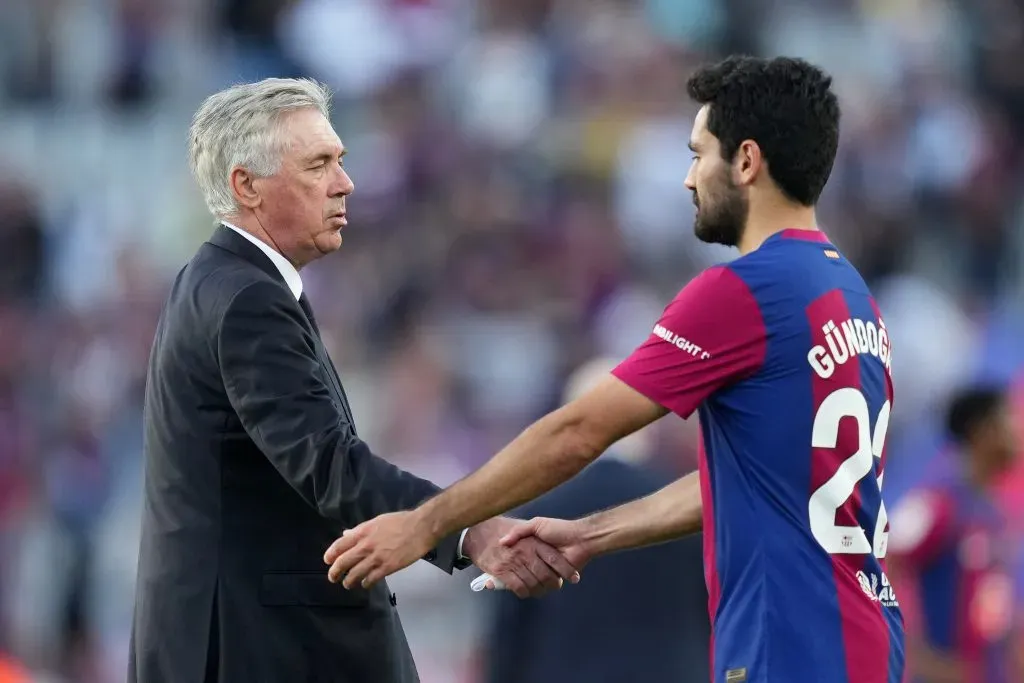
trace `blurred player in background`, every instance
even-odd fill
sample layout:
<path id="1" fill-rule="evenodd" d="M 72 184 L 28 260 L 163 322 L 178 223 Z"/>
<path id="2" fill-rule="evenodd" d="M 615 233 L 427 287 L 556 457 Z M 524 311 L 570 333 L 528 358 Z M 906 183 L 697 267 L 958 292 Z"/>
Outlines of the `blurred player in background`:
<path id="1" fill-rule="evenodd" d="M 803 60 L 735 57 L 697 71 L 688 81 L 688 92 L 700 105 L 689 141 L 694 155 L 685 183 L 696 205 L 695 231 L 700 240 L 737 247 L 739 259 L 707 270 L 687 284 L 666 309 L 647 340 L 592 391 L 536 422 L 479 470 L 412 511 L 381 516 L 347 532 L 328 549 L 329 577 L 348 586 L 369 585 L 413 562 L 440 536 L 525 503 L 575 475 L 617 440 L 672 412 L 685 419 L 699 409 L 702 437 L 700 471 L 639 500 L 574 521 L 535 518 L 507 536 L 506 544 L 534 535 L 558 547 L 577 569 L 597 555 L 661 542 L 704 528 L 706 578 L 713 626 L 712 670 L 714 683 L 896 683 L 903 678 L 903 619 L 886 573 L 888 520 L 881 496 L 885 439 L 892 402 L 891 354 L 887 328 L 860 274 L 817 227 L 815 206 L 831 172 L 838 146 L 840 110 L 829 76 Z M 636 581 L 644 581 L 644 566 L 636 566 Z"/>
<path id="2" fill-rule="evenodd" d="M 893 555 L 894 569 L 910 590 L 902 593 L 911 600 L 914 626 L 909 656 L 915 680 L 924 683 L 1008 683 L 1021 681 L 1023 672 L 1011 673 L 1015 666 L 1013 630 L 1014 592 L 1012 574 L 1014 544 L 1010 542 L 1005 517 L 993 495 L 993 486 L 1012 465 L 1018 448 L 1014 424 L 1005 393 L 1001 388 L 973 387 L 955 396 L 948 411 L 946 427 L 963 460 L 957 474 L 909 493 L 894 511 L 890 550 Z"/>
<path id="3" fill-rule="evenodd" d="M 588 568 L 586 582 L 543 600 L 521 600 L 507 590 L 493 596 L 493 614 L 485 660 L 486 683 L 536 683 L 543 680 L 570 683 L 624 682 L 637 678 L 637 662 L 643 662 L 641 681 L 682 682 L 692 680 L 706 681 L 709 676 L 706 661 L 709 643 L 709 620 L 701 608 L 708 598 L 701 576 L 701 539 L 696 535 L 608 558 Z M 575 478 L 514 512 L 523 517 L 550 516 L 576 518 L 651 494 L 670 483 L 673 479 L 653 466 L 656 445 L 653 431 L 641 429 L 616 443 Z M 618 363 L 617 359 L 596 358 L 579 367 L 568 380 L 563 401 L 569 403 L 603 380 Z M 643 566 L 643 580 L 636 580 L 637 566 Z"/>

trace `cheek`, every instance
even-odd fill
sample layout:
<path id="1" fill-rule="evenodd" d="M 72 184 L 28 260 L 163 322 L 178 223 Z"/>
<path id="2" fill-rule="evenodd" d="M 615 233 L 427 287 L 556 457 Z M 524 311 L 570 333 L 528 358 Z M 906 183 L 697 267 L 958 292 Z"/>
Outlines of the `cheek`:
<path id="1" fill-rule="evenodd" d="M 265 212 L 274 217 L 275 224 L 287 224 L 289 217 L 286 208 L 289 204 L 289 194 L 286 188 L 275 186 L 268 189 L 263 195 L 264 199 L 263 207 Z"/>
<path id="2" fill-rule="evenodd" d="M 304 182 L 298 182 L 288 188 L 281 198 L 283 203 L 283 209 L 288 211 L 296 218 L 301 217 L 300 222 L 307 223 L 315 218 L 322 218 L 324 206 L 320 183 L 312 179 Z"/>
<path id="3" fill-rule="evenodd" d="M 285 212 L 294 211 L 295 201 L 300 198 L 300 194 L 296 190 L 295 185 L 291 183 L 287 184 L 282 183 L 274 187 L 268 197 L 273 201 L 278 211 Z"/>
<path id="4" fill-rule="evenodd" d="M 330 193 L 328 192 L 329 180 L 317 180 L 319 181 L 305 189 L 304 196 L 305 200 L 308 204 L 310 211 L 316 213 L 322 217 L 326 207 L 330 200 Z"/>
<path id="5" fill-rule="evenodd" d="M 714 190 L 715 183 L 716 167 L 714 163 L 706 159 L 702 159 L 695 162 L 691 165 L 688 177 L 701 196 L 702 196 Z"/>
<path id="6" fill-rule="evenodd" d="M 702 199 L 712 199 L 717 196 L 717 185 L 714 174 L 705 167 L 698 170 L 696 174 L 696 184 Z"/>
<path id="7" fill-rule="evenodd" d="M 315 179 L 309 179 L 304 182 L 298 183 L 293 187 L 293 194 L 296 199 L 301 199 L 307 202 L 318 196 L 321 183 Z"/>

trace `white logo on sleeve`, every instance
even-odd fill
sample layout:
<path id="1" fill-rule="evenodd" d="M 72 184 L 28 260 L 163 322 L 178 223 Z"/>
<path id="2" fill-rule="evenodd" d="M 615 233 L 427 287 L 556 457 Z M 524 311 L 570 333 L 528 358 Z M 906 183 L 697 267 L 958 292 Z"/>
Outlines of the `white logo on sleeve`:
<path id="1" fill-rule="evenodd" d="M 660 324 L 654 326 L 653 334 L 658 337 L 696 358 L 703 360 L 711 357 L 711 355 L 698 345 L 675 333 Z"/>

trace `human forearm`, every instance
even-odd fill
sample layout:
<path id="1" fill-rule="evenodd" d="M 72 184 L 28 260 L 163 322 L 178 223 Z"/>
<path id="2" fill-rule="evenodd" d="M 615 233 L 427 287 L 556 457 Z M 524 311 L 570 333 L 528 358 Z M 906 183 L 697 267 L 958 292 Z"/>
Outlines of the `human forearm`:
<path id="1" fill-rule="evenodd" d="M 583 534 L 582 541 L 591 557 L 627 549 L 657 544 L 699 531 L 702 526 L 702 501 L 698 474 L 694 472 L 648 496 L 589 516 L 579 520 Z"/>
<path id="2" fill-rule="evenodd" d="M 373 453 L 366 444 L 354 436 L 347 438 L 348 446 L 334 451 L 333 458 L 343 464 L 340 476 L 312 487 L 320 493 L 318 507 L 322 510 L 343 510 L 353 506 L 359 519 L 347 520 L 350 525 L 387 513 L 412 509 L 439 491 L 439 487 L 429 481 L 401 469 Z M 462 530 L 441 537 L 431 550 L 423 559 L 448 573 L 463 568 L 457 551 Z"/>
<path id="3" fill-rule="evenodd" d="M 536 422 L 480 469 L 410 512 L 384 515 L 364 523 L 337 539 L 325 553 L 324 562 L 331 565 L 328 574 L 331 581 L 342 581 L 344 586 L 369 585 L 409 565 L 446 535 L 492 518 L 539 496 L 575 475 L 613 443 L 665 415 L 668 410 L 610 375 L 606 380 L 575 401 Z M 578 581 L 578 570 L 584 562 L 577 564 L 565 556 L 574 568 L 558 576 Z M 511 537 L 516 534 L 513 529 L 502 537 L 501 545 L 512 550 Z M 541 556 L 554 570 L 556 566 Z"/>
<path id="4" fill-rule="evenodd" d="M 573 477 L 604 450 L 605 444 L 589 443 L 579 436 L 578 422 L 566 414 L 563 409 L 547 416 L 528 428 L 480 469 L 421 506 L 420 511 L 435 539 L 503 513 L 537 497 Z"/>

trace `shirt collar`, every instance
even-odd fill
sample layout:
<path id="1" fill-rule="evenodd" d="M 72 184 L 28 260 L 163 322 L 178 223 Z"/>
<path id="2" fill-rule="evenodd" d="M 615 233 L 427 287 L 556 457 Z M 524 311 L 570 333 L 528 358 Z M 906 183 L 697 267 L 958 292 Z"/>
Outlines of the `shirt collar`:
<path id="1" fill-rule="evenodd" d="M 823 243 L 830 243 L 829 239 L 825 233 L 819 230 L 813 229 L 784 229 L 771 236 L 780 239 L 788 239 L 805 241 Z"/>
<path id="2" fill-rule="evenodd" d="M 226 221 L 221 220 L 222 224 L 233 230 L 258 247 L 271 261 L 282 275 L 289 289 L 298 300 L 301 296 L 303 291 L 303 283 L 297 270 L 284 256 L 267 244 L 250 233 Z"/>

